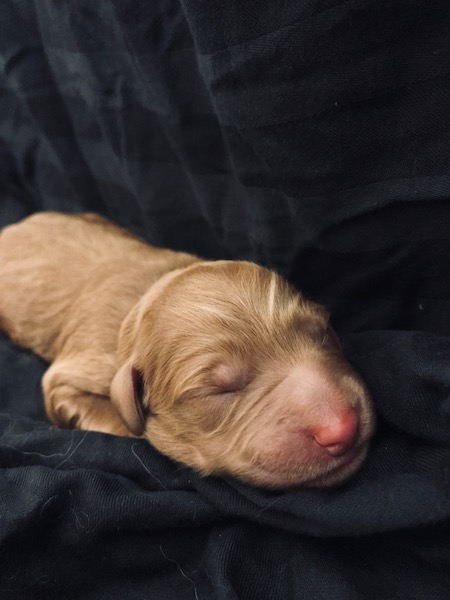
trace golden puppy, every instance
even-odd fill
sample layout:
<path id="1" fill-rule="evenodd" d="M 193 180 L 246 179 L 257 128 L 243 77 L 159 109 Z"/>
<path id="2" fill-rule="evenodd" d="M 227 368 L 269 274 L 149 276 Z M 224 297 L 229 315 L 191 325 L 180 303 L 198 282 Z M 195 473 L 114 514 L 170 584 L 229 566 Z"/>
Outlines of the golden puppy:
<path id="1" fill-rule="evenodd" d="M 57 426 L 96 430 L 121 435 L 145 436 L 161 452 L 205 474 L 233 475 L 263 487 L 284 488 L 301 485 L 326 486 L 343 481 L 357 469 L 365 457 L 375 418 L 365 386 L 342 355 L 324 308 L 305 299 L 278 275 L 252 263 L 240 261 L 203 261 L 190 255 L 152 247 L 103 218 L 89 214 L 79 216 L 39 212 L 18 224 L 4 228 L 0 237 L 0 326 L 19 346 L 30 349 L 51 363 L 42 381 L 47 413 Z"/>

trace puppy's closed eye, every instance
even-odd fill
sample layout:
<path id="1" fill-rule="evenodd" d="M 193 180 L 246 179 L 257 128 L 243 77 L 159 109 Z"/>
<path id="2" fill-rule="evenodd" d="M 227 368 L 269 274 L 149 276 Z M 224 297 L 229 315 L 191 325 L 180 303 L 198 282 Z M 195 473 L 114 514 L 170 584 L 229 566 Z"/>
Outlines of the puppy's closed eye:
<path id="1" fill-rule="evenodd" d="M 321 343 L 325 341 L 327 334 L 328 327 L 327 323 L 323 323 L 322 321 L 315 321 L 309 321 L 303 326 L 302 330 L 304 333 L 306 335 L 314 341 Z"/>
<path id="2" fill-rule="evenodd" d="M 223 363 L 213 369 L 211 380 L 215 393 L 219 395 L 232 394 L 243 390 L 250 381 L 250 376 L 245 370 L 245 369 L 233 366 Z"/>
<path id="3" fill-rule="evenodd" d="M 321 307 L 317 314 L 311 315 L 298 314 L 293 317 L 292 325 L 292 329 L 302 336 L 304 336 L 316 342 L 322 342 L 330 327 L 330 317 L 326 310 Z"/>
<path id="4" fill-rule="evenodd" d="M 311 318 L 306 318 L 298 319 L 296 323 L 296 328 L 301 335 L 306 336 L 311 340 L 323 346 L 334 346 L 340 349 L 340 343 L 338 338 L 331 325 L 328 315 L 323 316 L 325 317 Z"/>

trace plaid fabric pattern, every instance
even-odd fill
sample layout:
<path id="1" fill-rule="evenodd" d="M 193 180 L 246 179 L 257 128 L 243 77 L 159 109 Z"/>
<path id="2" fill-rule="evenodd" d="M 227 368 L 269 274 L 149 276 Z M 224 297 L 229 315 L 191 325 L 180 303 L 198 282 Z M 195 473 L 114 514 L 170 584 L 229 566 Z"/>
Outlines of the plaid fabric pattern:
<path id="1" fill-rule="evenodd" d="M 213 258 L 249 258 L 277 270 L 331 310 L 347 355 L 368 382 L 380 419 L 369 459 L 356 477 L 338 489 L 268 493 L 232 480 L 202 478 L 157 453 L 148 443 L 90 432 L 55 430 L 44 417 L 39 380 L 47 365 L 29 353 L 21 352 L 2 336 L 0 344 L 0 598 L 207 600 L 391 599 L 446 600 L 450 597 L 450 276 L 450 107 L 450 4 L 445 0 L 319 0 L 247 3 L 235 0 L 176 0 L 38 1 L 3 0 L 0 6 L 0 223 L 1 227 L 37 210 L 96 211 L 155 243 Z"/>

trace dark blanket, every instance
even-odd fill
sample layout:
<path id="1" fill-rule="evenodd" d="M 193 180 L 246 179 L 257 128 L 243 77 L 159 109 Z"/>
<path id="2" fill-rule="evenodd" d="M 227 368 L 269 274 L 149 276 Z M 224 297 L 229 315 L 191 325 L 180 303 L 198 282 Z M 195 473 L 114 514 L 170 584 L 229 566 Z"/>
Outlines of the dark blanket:
<path id="1" fill-rule="evenodd" d="M 147 442 L 90 432 L 56 430 L 44 417 L 39 379 L 47 366 L 32 354 L 18 351 L 5 337 L 0 338 L 0 599 L 105 599 L 200 600 L 387 599 L 448 600 L 450 596 L 450 95 L 450 3 L 446 0 L 324 0 L 246 2 L 242 0 L 41 0 L 37 2 L 2 0 L 0 7 L 0 222 L 3 226 L 37 210 L 97 211 L 155 243 L 193 252 L 209 258 L 247 258 L 276 269 L 330 309 L 350 360 L 366 379 L 378 412 L 378 428 L 368 461 L 357 476 L 338 489 L 265 492 L 232 480 L 204 478 L 158 454 Z"/>

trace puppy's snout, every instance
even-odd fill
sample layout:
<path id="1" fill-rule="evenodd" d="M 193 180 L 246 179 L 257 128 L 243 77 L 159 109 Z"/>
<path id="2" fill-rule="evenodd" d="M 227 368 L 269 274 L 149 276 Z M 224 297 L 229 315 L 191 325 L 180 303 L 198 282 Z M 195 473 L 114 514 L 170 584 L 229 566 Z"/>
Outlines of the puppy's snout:
<path id="1" fill-rule="evenodd" d="M 354 444 L 359 432 L 360 423 L 358 414 L 354 409 L 350 409 L 335 416 L 330 420 L 313 429 L 312 436 L 319 446 L 325 448 L 330 455 L 337 457 L 346 453 Z"/>

